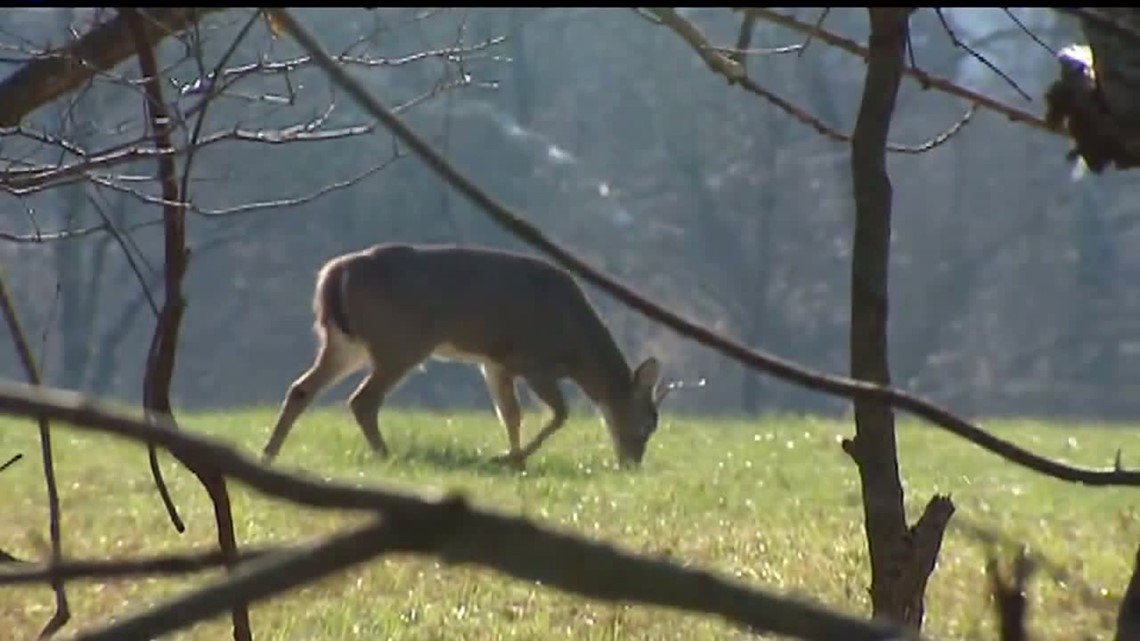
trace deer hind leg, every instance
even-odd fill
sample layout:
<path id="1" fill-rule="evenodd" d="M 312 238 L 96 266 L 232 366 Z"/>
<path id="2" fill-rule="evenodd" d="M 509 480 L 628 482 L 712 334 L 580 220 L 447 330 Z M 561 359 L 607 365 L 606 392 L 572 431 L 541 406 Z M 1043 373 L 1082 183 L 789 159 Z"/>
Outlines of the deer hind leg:
<path id="1" fill-rule="evenodd" d="M 349 401 L 349 406 L 360 429 L 373 451 L 386 458 L 390 452 L 380 432 L 378 422 L 378 414 L 388 393 L 406 376 L 408 372 L 423 360 L 425 354 L 421 357 L 387 358 L 382 362 L 373 356 L 373 370 L 361 383 L 351 395 Z"/>
<path id="2" fill-rule="evenodd" d="M 559 386 L 556 378 L 544 375 L 533 375 L 524 377 L 531 389 L 551 411 L 551 416 L 545 425 L 523 449 L 520 454 L 524 460 L 538 450 L 541 445 L 563 426 L 568 416 L 568 412 L 564 396 Z"/>
<path id="3" fill-rule="evenodd" d="M 296 420 L 322 391 L 339 381 L 364 363 L 366 355 L 364 351 L 335 329 L 325 329 L 321 341 L 321 345 L 314 362 L 305 372 L 292 383 L 283 402 L 270 438 L 263 450 L 262 457 L 267 462 L 272 461 L 277 455 Z"/>
<path id="4" fill-rule="evenodd" d="M 520 439 L 521 409 L 514 383 L 514 377 L 503 368 L 485 363 L 481 370 L 490 393 L 500 422 L 506 430 L 509 448 L 507 453 L 491 460 L 497 463 L 508 463 L 520 469 L 525 457 L 521 457 Z"/>

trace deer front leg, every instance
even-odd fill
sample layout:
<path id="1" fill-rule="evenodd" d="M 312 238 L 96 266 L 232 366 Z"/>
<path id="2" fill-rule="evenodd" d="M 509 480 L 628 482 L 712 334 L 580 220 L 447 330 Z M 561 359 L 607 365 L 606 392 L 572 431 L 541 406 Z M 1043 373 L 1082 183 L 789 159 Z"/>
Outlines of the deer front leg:
<path id="1" fill-rule="evenodd" d="M 520 455 L 524 460 L 538 450 L 541 445 L 564 425 L 568 415 L 565 399 L 555 379 L 543 376 L 531 376 L 526 379 L 530 387 L 544 404 L 553 412 L 551 417 L 544 426 L 526 446 L 522 448 Z"/>
<path id="2" fill-rule="evenodd" d="M 323 390 L 339 381 L 350 372 L 358 368 L 362 361 L 361 354 L 350 345 L 344 337 L 332 330 L 326 330 L 321 337 L 322 345 L 311 367 L 292 383 L 283 402 L 270 438 L 263 450 L 262 457 L 265 462 L 270 462 L 275 459 L 295 422 L 311 403 Z"/>

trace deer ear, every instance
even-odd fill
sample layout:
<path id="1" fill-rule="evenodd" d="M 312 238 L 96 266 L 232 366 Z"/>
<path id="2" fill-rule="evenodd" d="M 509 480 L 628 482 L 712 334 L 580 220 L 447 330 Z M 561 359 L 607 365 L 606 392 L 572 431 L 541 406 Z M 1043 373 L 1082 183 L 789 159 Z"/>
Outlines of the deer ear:
<path id="1" fill-rule="evenodd" d="M 633 374 L 633 382 L 636 387 L 646 390 L 653 391 L 660 377 L 661 369 L 661 365 L 657 358 L 653 357 L 649 357 L 638 366 Z"/>

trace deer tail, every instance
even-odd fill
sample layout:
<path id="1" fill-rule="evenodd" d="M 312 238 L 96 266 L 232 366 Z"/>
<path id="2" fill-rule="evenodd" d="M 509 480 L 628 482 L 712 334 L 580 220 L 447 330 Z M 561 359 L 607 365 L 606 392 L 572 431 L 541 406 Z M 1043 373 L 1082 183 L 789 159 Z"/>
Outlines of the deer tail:
<path id="1" fill-rule="evenodd" d="M 324 327 L 334 327 L 347 336 L 352 336 L 344 303 L 345 293 L 345 280 L 346 270 L 342 262 L 336 261 L 326 266 L 319 275 L 314 302 L 314 308 L 317 324 Z"/>

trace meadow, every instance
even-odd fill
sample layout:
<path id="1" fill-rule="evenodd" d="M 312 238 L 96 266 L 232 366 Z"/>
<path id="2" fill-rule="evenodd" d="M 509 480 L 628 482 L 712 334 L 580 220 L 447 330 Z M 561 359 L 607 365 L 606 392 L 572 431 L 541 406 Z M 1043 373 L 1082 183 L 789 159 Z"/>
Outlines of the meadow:
<path id="1" fill-rule="evenodd" d="M 577 411 L 571 423 L 534 456 L 521 476 L 486 462 L 504 448 L 504 433 L 489 410 L 448 415 L 384 409 L 380 423 L 395 456 L 384 462 L 368 452 L 346 409 L 333 405 L 302 417 L 276 464 L 350 482 L 380 483 L 405 489 L 461 489 L 476 504 L 525 515 L 546 525 L 605 540 L 627 549 L 699 565 L 758 586 L 806 597 L 858 615 L 868 612 L 868 574 L 856 469 L 838 446 L 851 424 L 839 420 L 786 416 L 747 421 L 665 415 L 640 472 L 615 470 L 605 430 L 589 411 Z M 925 633 L 931 639 L 996 639 L 984 571 L 988 547 L 970 529 L 976 526 L 1019 542 L 1056 565 L 1031 582 L 1029 620 L 1036 638 L 1110 639 L 1115 609 L 1128 577 L 1140 532 L 1136 490 L 1079 487 L 1030 473 L 925 424 L 903 419 L 900 426 L 901 466 L 912 520 L 933 491 L 951 494 L 958 508 L 928 592 Z M 255 638 L 263 640 L 368 639 L 748 639 L 743 632 L 719 620 L 656 608 L 589 601 L 478 569 L 445 566 L 426 558 L 391 556 L 252 607 Z M 62 500 L 65 554 L 84 558 L 177 551 L 213 545 L 211 506 L 192 476 L 164 456 L 168 482 L 189 528 L 182 536 L 172 530 L 149 477 L 145 449 L 123 441 L 62 426 L 55 428 L 57 467 Z M 26 458 L 0 475 L 0 548 L 24 559 L 46 559 L 46 510 L 35 426 L 0 418 L 0 460 L 22 451 Z M 1124 466 L 1140 466 L 1135 430 L 1112 426 L 1007 420 L 986 423 L 995 432 L 1043 454 L 1086 465 L 1107 466 L 1121 447 Z M 361 517 L 302 509 L 232 486 L 238 537 L 242 544 L 291 543 L 315 539 Z M 71 584 L 72 632 L 155 602 L 204 581 L 201 577 Z M 182 425 L 255 454 L 267 438 L 272 409 L 180 415 Z M 50 589 L 40 587 L 0 588 L 0 629 L 11 639 L 33 639 L 53 610 Z M 178 639 L 228 639 L 228 621 L 225 616 L 170 637 Z M 538 414 L 529 411 L 523 435 L 533 433 Z M 1001 544 L 992 549 L 1009 561 L 1015 548 Z"/>

